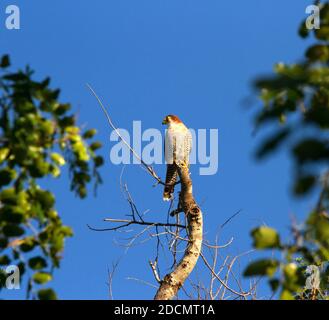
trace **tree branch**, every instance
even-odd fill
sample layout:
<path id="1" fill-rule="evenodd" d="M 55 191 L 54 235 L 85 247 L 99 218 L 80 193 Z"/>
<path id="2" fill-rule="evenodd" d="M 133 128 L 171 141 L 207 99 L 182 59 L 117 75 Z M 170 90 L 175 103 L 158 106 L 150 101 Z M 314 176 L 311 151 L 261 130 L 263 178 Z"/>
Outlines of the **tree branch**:
<path id="1" fill-rule="evenodd" d="M 193 196 L 192 189 L 192 181 L 189 172 L 188 167 L 184 165 L 177 165 L 176 164 L 181 183 L 181 190 L 180 194 L 179 205 L 183 210 L 186 216 L 188 233 L 188 238 L 189 240 L 183 256 L 173 271 L 165 276 L 161 283 L 159 288 L 155 296 L 154 300 L 168 300 L 174 298 L 177 294 L 177 293 L 193 270 L 197 262 L 201 252 L 203 232 L 203 220 L 202 213 Z"/>
<path id="2" fill-rule="evenodd" d="M 186 228 L 186 226 L 180 224 L 172 223 L 153 222 L 141 221 L 133 219 L 132 220 L 126 219 L 119 219 L 105 218 L 104 221 L 115 223 L 124 223 L 124 224 L 111 228 L 104 228 L 100 229 L 92 227 L 89 225 L 87 225 L 89 229 L 96 231 L 111 231 L 126 227 L 133 224 L 138 225 L 142 225 L 158 227 L 171 227 Z"/>

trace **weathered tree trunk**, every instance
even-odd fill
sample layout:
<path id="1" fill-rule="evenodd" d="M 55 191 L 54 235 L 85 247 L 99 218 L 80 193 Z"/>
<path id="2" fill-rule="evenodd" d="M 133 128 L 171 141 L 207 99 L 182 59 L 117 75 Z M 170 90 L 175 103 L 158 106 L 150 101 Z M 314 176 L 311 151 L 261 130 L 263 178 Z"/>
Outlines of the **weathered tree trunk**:
<path id="1" fill-rule="evenodd" d="M 177 167 L 181 182 L 180 205 L 187 218 L 187 228 L 189 241 L 185 251 L 184 255 L 176 267 L 171 273 L 167 274 L 161 282 L 160 286 L 155 296 L 154 300 L 168 300 L 174 298 L 181 287 L 194 268 L 200 255 L 202 245 L 203 231 L 203 224 L 202 213 L 193 196 L 192 189 L 192 182 L 190 176 L 188 167 L 184 166 Z"/>

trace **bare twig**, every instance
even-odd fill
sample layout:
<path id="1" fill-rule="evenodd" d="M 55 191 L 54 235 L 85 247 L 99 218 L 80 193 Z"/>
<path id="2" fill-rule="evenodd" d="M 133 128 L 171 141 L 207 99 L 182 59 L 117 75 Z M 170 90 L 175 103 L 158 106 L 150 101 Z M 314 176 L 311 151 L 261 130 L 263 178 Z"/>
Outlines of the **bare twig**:
<path id="1" fill-rule="evenodd" d="M 145 162 L 130 145 L 122 136 L 117 128 L 113 123 L 113 122 L 101 100 L 93 89 L 89 84 L 86 84 L 89 89 L 95 97 L 97 100 L 105 115 L 110 126 L 115 132 L 119 138 L 130 151 L 146 170 L 157 182 L 157 184 L 159 184 L 166 185 L 156 173 L 153 168 L 145 163 Z"/>
<path id="2" fill-rule="evenodd" d="M 239 210 L 226 220 L 220 227 L 221 229 L 227 224 L 241 212 L 242 211 L 241 209 Z"/>
<path id="3" fill-rule="evenodd" d="M 123 223 L 125 224 L 115 227 L 111 228 L 99 229 L 91 227 L 88 225 L 89 228 L 95 231 L 109 231 L 116 230 L 120 228 L 126 227 L 133 224 L 140 225 L 152 226 L 157 227 L 176 227 L 185 229 L 187 227 L 185 226 L 180 224 L 172 223 L 152 222 L 133 220 L 123 219 L 119 219 L 105 218 L 104 221 L 116 223 Z"/>
<path id="4" fill-rule="evenodd" d="M 149 263 L 151 267 L 155 280 L 159 283 L 161 283 L 161 281 L 160 277 L 158 273 L 157 265 L 157 261 L 153 262 L 150 259 Z"/>
<path id="5" fill-rule="evenodd" d="M 109 296 L 110 300 L 113 300 L 113 293 L 112 286 L 114 274 L 118 266 L 119 262 L 119 261 L 114 262 L 116 263 L 112 263 L 112 268 L 110 271 L 108 268 L 108 278 Z"/>
<path id="6" fill-rule="evenodd" d="M 155 288 L 157 288 L 157 286 L 151 283 L 144 280 L 133 277 L 128 277 L 125 279 L 130 280 L 135 280 L 133 281 L 139 282 L 145 285 Z"/>
<path id="7" fill-rule="evenodd" d="M 200 253 L 201 257 L 202 258 L 204 262 L 207 267 L 211 272 L 224 287 L 228 290 L 234 294 L 238 296 L 243 297 L 251 295 L 251 293 L 249 292 L 239 292 L 229 287 L 226 282 L 219 277 L 217 273 L 215 273 L 213 269 L 205 257 L 202 253 Z"/>

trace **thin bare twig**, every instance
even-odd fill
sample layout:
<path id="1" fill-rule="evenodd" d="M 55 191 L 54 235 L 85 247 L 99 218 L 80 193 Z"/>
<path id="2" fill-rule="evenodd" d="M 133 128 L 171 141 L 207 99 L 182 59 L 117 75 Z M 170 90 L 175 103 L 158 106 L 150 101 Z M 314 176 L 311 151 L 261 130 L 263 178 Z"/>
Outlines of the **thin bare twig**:
<path id="1" fill-rule="evenodd" d="M 151 283 L 144 280 L 133 277 L 128 277 L 125 279 L 129 280 L 133 280 L 137 282 L 139 282 L 145 285 L 147 285 L 154 288 L 157 288 L 157 286 Z"/>
<path id="2" fill-rule="evenodd" d="M 161 280 L 158 272 L 157 265 L 157 260 L 154 262 L 153 263 L 150 259 L 149 263 L 153 273 L 155 280 L 159 283 L 161 283 Z"/>
<path id="3" fill-rule="evenodd" d="M 118 266 L 119 262 L 119 260 L 114 263 L 112 263 L 112 268 L 111 272 L 108 268 L 108 275 L 109 283 L 108 281 L 109 292 L 109 296 L 110 300 L 113 300 L 113 293 L 112 286 L 114 274 Z"/>
<path id="4" fill-rule="evenodd" d="M 173 223 L 152 222 L 142 221 L 136 220 L 133 218 L 132 220 L 126 219 L 119 219 L 105 218 L 104 221 L 115 223 L 122 223 L 124 224 L 115 227 L 109 228 L 97 228 L 91 227 L 88 223 L 87 226 L 88 228 L 94 231 L 113 231 L 130 226 L 131 225 L 141 225 L 157 227 L 173 227 L 186 229 L 186 226 L 184 225 Z"/>
<path id="5" fill-rule="evenodd" d="M 226 282 L 222 280 L 214 271 L 209 263 L 201 251 L 200 255 L 204 262 L 207 267 L 211 272 L 224 287 L 228 290 L 234 294 L 238 296 L 243 297 L 251 295 L 251 293 L 249 292 L 239 292 L 229 287 Z"/>
<path id="6" fill-rule="evenodd" d="M 157 182 L 157 184 L 159 184 L 166 185 L 156 173 L 153 168 L 145 163 L 145 162 L 130 145 L 122 136 L 117 128 L 113 123 L 113 122 L 101 100 L 91 86 L 87 83 L 86 85 L 95 97 L 96 98 L 104 113 L 110 126 L 115 132 L 119 138 L 127 147 L 130 151 L 146 170 Z"/>
<path id="7" fill-rule="evenodd" d="M 242 211 L 241 209 L 239 210 L 226 220 L 220 227 L 220 229 L 221 229 L 235 217 Z"/>

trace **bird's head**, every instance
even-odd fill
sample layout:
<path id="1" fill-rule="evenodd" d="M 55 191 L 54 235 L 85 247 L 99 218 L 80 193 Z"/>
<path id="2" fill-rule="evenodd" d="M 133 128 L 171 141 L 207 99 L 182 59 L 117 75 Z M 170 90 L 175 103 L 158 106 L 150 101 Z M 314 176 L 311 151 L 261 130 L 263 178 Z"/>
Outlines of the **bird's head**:
<path id="1" fill-rule="evenodd" d="M 183 122 L 176 116 L 174 115 L 168 115 L 163 119 L 162 124 L 168 124 L 166 125 L 175 124 L 179 124 Z"/>

